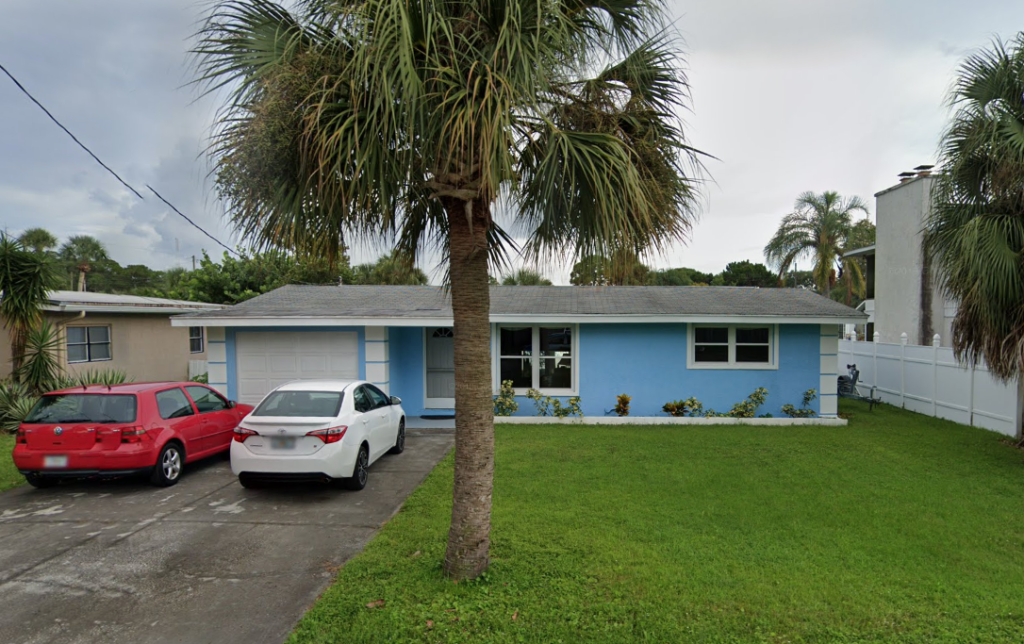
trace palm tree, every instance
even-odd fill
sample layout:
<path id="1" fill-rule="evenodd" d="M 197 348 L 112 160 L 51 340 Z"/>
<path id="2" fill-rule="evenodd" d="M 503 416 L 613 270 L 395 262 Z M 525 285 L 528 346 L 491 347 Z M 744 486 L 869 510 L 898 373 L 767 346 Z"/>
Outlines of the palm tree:
<path id="1" fill-rule="evenodd" d="M 305 0 L 292 12 L 266 0 L 223 0 L 211 10 L 196 48 L 200 82 L 210 89 L 226 87 L 232 91 L 212 147 L 219 187 L 239 235 L 253 248 L 287 247 L 297 252 L 335 258 L 348 237 L 379 244 L 395 240 L 401 253 L 412 258 L 427 246 L 443 253 L 455 329 L 456 450 L 452 516 L 445 562 L 445 572 L 457 579 L 477 577 L 488 566 L 494 445 L 490 351 L 488 267 L 506 267 L 517 247 L 507 226 L 523 232 L 523 254 L 531 261 L 599 254 L 624 246 L 645 254 L 684 239 L 695 213 L 700 167 L 698 153 L 686 144 L 678 114 L 686 102 L 688 89 L 661 4 L 647 1 L 559 0 L 464 0 L 457 2 L 389 0 Z"/>
<path id="2" fill-rule="evenodd" d="M 57 247 L 58 242 L 57 238 L 47 230 L 43 228 L 36 227 L 25 230 L 18 238 L 23 247 L 32 251 L 38 254 L 44 254 Z"/>
<path id="3" fill-rule="evenodd" d="M 75 272 L 79 276 L 77 290 L 86 291 L 86 276 L 95 266 L 109 260 L 109 256 L 106 249 L 100 241 L 94 237 L 86 235 L 78 235 L 70 238 L 61 246 L 57 255 L 73 275 Z"/>
<path id="4" fill-rule="evenodd" d="M 366 263 L 355 266 L 351 272 L 351 283 L 362 285 L 424 285 L 428 283 L 428 277 L 422 270 L 414 266 L 411 256 L 402 256 L 396 251 L 381 257 L 374 263 Z"/>
<path id="5" fill-rule="evenodd" d="M 948 101 L 954 113 L 952 122 L 943 135 L 940 148 L 941 173 L 933 185 L 933 208 L 925 230 L 925 247 L 947 296 L 959 304 L 952 326 L 952 345 L 958 358 L 975 362 L 983 358 L 990 371 L 1004 380 L 1019 377 L 1024 368 L 1024 159 L 1024 31 L 1008 45 L 996 40 L 990 49 L 977 52 L 964 60 Z"/>
<path id="6" fill-rule="evenodd" d="M 513 273 L 505 276 L 501 281 L 501 285 L 508 286 L 548 286 L 552 285 L 551 280 L 547 279 L 539 272 L 531 269 L 521 268 Z"/>
<path id="7" fill-rule="evenodd" d="M 28 333 L 42 325 L 42 307 L 47 300 L 48 293 L 57 283 L 56 271 L 50 258 L 25 249 L 19 241 L 0 232 L 0 319 L 10 335 L 13 373 L 20 373 Z"/>
<path id="8" fill-rule="evenodd" d="M 846 198 L 831 190 L 818 194 L 809 191 L 801 194 L 797 199 L 792 213 L 784 217 L 777 231 L 764 249 L 764 254 L 769 265 L 777 269 L 781 280 L 792 264 L 802 255 L 809 253 L 813 255 L 813 273 L 815 283 L 821 293 L 828 297 L 835 280 L 835 269 L 838 263 L 852 274 L 860 271 L 853 261 L 844 261 L 842 255 L 853 224 L 852 215 L 856 210 L 868 214 L 867 205 L 857 196 Z"/>

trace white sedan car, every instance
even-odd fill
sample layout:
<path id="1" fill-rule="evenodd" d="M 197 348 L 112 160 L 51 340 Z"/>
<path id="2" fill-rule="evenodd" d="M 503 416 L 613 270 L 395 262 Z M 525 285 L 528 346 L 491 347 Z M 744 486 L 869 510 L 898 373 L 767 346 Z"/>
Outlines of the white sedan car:
<path id="1" fill-rule="evenodd" d="M 372 384 L 362 381 L 295 381 L 279 387 L 268 394 L 253 411 L 244 418 L 235 430 L 230 452 L 231 469 L 244 487 L 251 487 L 263 481 L 314 481 L 337 482 L 350 489 L 362 490 L 367 482 L 369 465 L 386 453 L 401 454 L 405 443 L 405 414 L 399 398 L 388 396 Z"/>

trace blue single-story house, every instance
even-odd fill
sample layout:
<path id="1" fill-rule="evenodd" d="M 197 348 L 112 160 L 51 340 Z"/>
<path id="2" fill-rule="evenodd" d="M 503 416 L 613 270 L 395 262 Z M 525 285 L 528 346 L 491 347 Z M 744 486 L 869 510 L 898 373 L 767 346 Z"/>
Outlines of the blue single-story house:
<path id="1" fill-rule="evenodd" d="M 519 415 L 535 415 L 534 404 L 524 395 L 531 388 L 553 397 L 579 396 L 585 416 L 610 416 L 618 393 L 632 395 L 631 416 L 665 416 L 662 407 L 666 402 L 695 397 L 706 407 L 725 412 L 760 386 L 768 389 L 768 400 L 759 412 L 780 416 L 784 403 L 800 407 L 804 391 L 814 388 L 820 394 L 811 407 L 823 417 L 835 417 L 838 340 L 842 324 L 863 322 L 864 314 L 807 290 L 734 287 L 623 287 L 495 286 L 491 288 L 491 356 L 493 389 L 497 393 L 501 381 L 512 380 L 519 398 Z M 437 286 L 309 286 L 289 285 L 229 308 L 174 317 L 174 326 L 206 327 L 210 384 L 232 399 L 253 404 L 276 386 L 295 379 L 330 378 L 365 379 L 400 397 L 409 416 L 451 415 L 454 411 L 453 319 L 445 292 Z"/>

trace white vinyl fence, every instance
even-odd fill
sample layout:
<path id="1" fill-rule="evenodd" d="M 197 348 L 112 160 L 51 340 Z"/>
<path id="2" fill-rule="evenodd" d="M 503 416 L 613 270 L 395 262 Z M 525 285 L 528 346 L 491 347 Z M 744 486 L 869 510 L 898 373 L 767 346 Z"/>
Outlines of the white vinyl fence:
<path id="1" fill-rule="evenodd" d="M 993 378 L 983 364 L 973 368 L 958 364 L 951 349 L 938 346 L 940 337 L 935 335 L 934 346 L 907 345 L 905 333 L 901 344 L 879 343 L 877 333 L 875 342 L 839 340 L 839 373 L 846 374 L 848 364 L 855 364 L 860 372 L 859 388 L 866 394 L 870 386 L 876 385 L 877 396 L 887 403 L 920 413 L 992 430 L 1010 436 L 1019 436 L 1021 431 L 1022 399 L 1019 383 L 1002 383 Z"/>

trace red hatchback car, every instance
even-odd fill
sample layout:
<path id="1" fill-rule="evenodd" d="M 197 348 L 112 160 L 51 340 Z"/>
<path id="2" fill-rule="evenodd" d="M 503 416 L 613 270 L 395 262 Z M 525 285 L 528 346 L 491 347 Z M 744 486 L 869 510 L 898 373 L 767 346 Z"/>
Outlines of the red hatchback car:
<path id="1" fill-rule="evenodd" d="M 13 458 L 15 465 L 31 485 L 42 488 L 52 485 L 62 478 L 103 477 L 148 474 L 154 484 L 164 486 L 174 485 L 180 477 L 184 464 L 229 450 L 234 428 L 254 408 L 229 401 L 208 386 L 192 382 L 164 382 L 160 383 L 136 383 L 108 386 L 95 385 L 51 392 L 43 396 L 18 429 Z"/>

